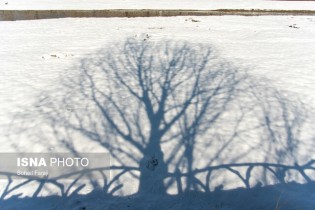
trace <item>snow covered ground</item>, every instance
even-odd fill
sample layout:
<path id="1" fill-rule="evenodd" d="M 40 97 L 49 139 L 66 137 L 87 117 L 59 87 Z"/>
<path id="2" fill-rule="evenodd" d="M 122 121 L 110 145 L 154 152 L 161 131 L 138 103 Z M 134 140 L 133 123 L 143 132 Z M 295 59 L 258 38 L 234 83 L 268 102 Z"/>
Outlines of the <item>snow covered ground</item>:
<path id="1" fill-rule="evenodd" d="M 222 149 L 222 153 L 214 160 L 212 165 L 264 162 L 289 165 L 303 164 L 315 158 L 314 145 L 315 133 L 313 129 L 315 101 L 315 46 L 315 17 L 274 16 L 264 17 L 250 17 L 231 16 L 227 17 L 188 17 L 148 18 L 74 19 L 70 18 L 64 19 L 0 22 L 0 135 L 0 152 L 14 152 L 18 151 L 37 152 L 54 150 L 63 151 L 64 147 L 59 147 L 54 137 L 41 119 L 34 119 L 28 111 L 34 109 L 34 104 L 44 101 L 47 95 L 57 100 L 62 99 L 66 90 L 61 84 L 62 79 L 75 78 L 81 75 L 86 66 L 96 70 L 99 66 L 97 62 L 102 57 L 100 52 L 111 53 L 120 59 L 119 48 L 129 38 L 152 43 L 162 43 L 168 40 L 181 43 L 188 42 L 191 49 L 200 44 L 207 46 L 214 51 L 216 62 L 223 62 L 243 72 L 247 71 L 259 84 L 265 84 L 258 94 L 265 95 L 264 91 L 271 89 L 282 94 L 277 99 L 282 97 L 293 103 L 294 110 L 301 109 L 300 105 L 307 106 L 307 111 L 293 113 L 282 110 L 283 114 L 272 105 L 264 107 L 266 124 L 274 116 L 279 120 L 266 131 L 273 134 L 268 137 L 277 139 L 269 148 L 269 141 L 251 132 L 225 148 L 219 143 L 213 142 L 209 150 L 198 153 L 196 168 L 208 162 L 216 151 Z M 279 195 L 284 194 L 280 202 L 288 203 L 296 208 L 301 207 L 312 209 L 315 205 L 312 200 L 312 188 L 291 186 L 287 188 L 280 187 L 272 192 L 263 190 L 242 194 L 240 188 L 228 195 L 218 194 L 216 198 L 225 198 L 222 205 L 218 200 L 204 203 L 207 199 L 194 194 L 186 199 L 185 195 L 170 199 L 172 204 L 165 200 L 165 209 L 181 209 L 189 204 L 181 200 L 188 200 L 195 205 L 207 209 L 246 209 L 246 198 L 255 200 L 249 209 L 271 209 L 277 202 Z M 84 200 L 79 197 L 58 201 L 69 209 L 85 209 L 89 205 L 89 209 L 104 209 L 116 202 L 121 203 L 116 209 L 151 209 L 157 201 L 147 200 L 143 206 L 139 206 L 142 198 L 112 198 L 102 199 L 97 192 Z M 75 4 L 70 1 L 64 1 L 62 7 L 50 1 L 44 4 L 13 1 L 8 0 L 8 5 L 1 5 L 1 9 L 70 9 L 117 8 L 117 1 L 103 5 L 98 1 Z M 232 8 L 312 9 L 313 2 L 287 2 L 283 8 L 283 2 L 257 1 L 235 1 Z M 50 198 L 48 203 L 43 200 L 12 200 L 2 204 L 5 208 L 22 209 L 60 209 L 60 204 L 55 204 L 55 198 Z M 226 171 L 218 172 L 210 185 L 211 191 L 236 189 L 244 186 L 240 179 Z M 98 143 L 92 142 L 77 134 L 75 138 L 75 148 L 78 152 L 95 151 L 106 151 L 105 147 L 100 147 Z M 221 123 L 212 132 L 221 131 L 214 138 L 223 139 L 222 133 L 230 131 L 234 124 L 229 126 L 232 117 L 240 117 L 232 111 L 223 115 Z M 180 4 L 181 8 L 200 9 L 231 8 L 220 1 L 208 3 L 196 2 L 189 4 Z M 174 8 L 173 4 L 161 1 L 157 4 L 143 3 L 133 5 L 131 1 L 124 4 L 127 8 Z M 138 180 L 132 181 L 127 177 L 122 188 L 117 195 L 127 195 L 137 192 Z M 301 144 L 294 154 L 294 159 L 287 155 L 282 140 L 290 140 L 297 138 Z M 274 184 L 270 179 L 258 182 L 260 172 L 255 170 L 250 186 Z M 285 181 L 305 182 L 303 177 L 288 174 Z M 249 120 L 239 126 L 246 129 L 257 122 Z M 33 188 L 20 188 L 24 195 L 31 195 Z M 284 122 L 285 134 L 280 133 L 281 128 L 281 117 L 289 120 Z M 176 195 L 178 189 L 171 185 L 169 192 Z M 300 123 L 299 117 L 306 121 L 303 127 L 294 127 Z M 308 176 L 314 179 L 314 170 L 309 170 Z M 237 207 L 237 198 L 243 200 Z M 165 155 L 170 153 L 164 145 Z M 83 102 L 78 100 L 76 105 L 80 106 Z M 290 106 L 279 103 L 286 109 Z M 249 118 L 256 116 L 257 114 L 249 114 Z M 245 156 L 237 157 L 244 152 Z M 267 193 L 271 197 L 263 197 Z M 198 199 L 203 200 L 198 205 Z M 58 110 L 62 113 L 67 110 Z M 54 148 L 48 147 L 50 143 Z M 140 156 L 135 152 L 135 157 Z M 273 144 L 279 147 L 273 148 Z M 289 188 L 291 192 L 285 192 Z"/>
<path id="2" fill-rule="evenodd" d="M 7 122 L 5 115 L 16 111 L 18 107 L 31 105 L 33 97 L 40 91 L 48 89 L 54 85 L 60 73 L 72 68 L 84 57 L 104 47 L 109 43 L 113 43 L 142 34 L 149 34 L 152 39 L 157 40 L 171 39 L 210 44 L 214 46 L 219 56 L 237 65 L 248 69 L 255 74 L 262 75 L 274 81 L 278 88 L 294 92 L 314 104 L 315 98 L 314 93 L 315 87 L 313 82 L 315 78 L 313 61 L 315 60 L 314 46 L 315 42 L 315 17 L 234 17 L 197 17 L 192 19 L 199 21 L 194 23 L 191 18 L 181 17 L 173 18 L 95 19 L 65 19 L 7 22 L 0 22 L 1 62 L 1 111 L 1 123 Z M 299 28 L 289 27 L 294 25 Z"/>
<path id="3" fill-rule="evenodd" d="M 15 0 L 0 0 L 0 10 L 50 10 L 77 9 L 81 9 L 85 10 L 90 9 L 198 9 L 202 10 L 221 9 L 269 9 L 292 10 L 315 10 L 315 2 L 309 1 L 282 1 L 260 0 L 197 0 L 193 1 L 187 0 L 175 0 L 171 1 L 165 0 L 149 0 L 145 1 L 131 0 L 63 0 L 29 0 L 25 1 Z"/>

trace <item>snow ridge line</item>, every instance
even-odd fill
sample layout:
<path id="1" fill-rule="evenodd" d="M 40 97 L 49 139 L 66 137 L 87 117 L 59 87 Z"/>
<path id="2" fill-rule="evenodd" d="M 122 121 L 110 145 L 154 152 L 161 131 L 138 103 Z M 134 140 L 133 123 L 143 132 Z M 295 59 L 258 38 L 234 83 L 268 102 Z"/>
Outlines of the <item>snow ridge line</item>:
<path id="1" fill-rule="evenodd" d="M 157 9 L 106 9 L 104 10 L 0 10 L 0 21 L 30 20 L 42 19 L 63 18 L 70 18 L 93 17 L 125 17 L 129 18 L 134 17 L 159 17 L 182 16 L 222 16 L 227 15 L 250 16 L 283 15 L 306 16 L 311 16 L 315 15 L 315 10 L 265 10 L 253 9 L 249 10 L 241 9 L 230 9 L 208 10 L 179 10 Z"/>

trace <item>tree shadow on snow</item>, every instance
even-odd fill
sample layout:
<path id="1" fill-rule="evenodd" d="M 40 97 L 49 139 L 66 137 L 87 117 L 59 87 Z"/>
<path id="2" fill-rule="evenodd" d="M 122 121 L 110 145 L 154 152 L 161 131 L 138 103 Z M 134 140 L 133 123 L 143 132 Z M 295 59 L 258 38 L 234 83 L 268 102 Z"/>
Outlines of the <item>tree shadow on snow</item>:
<path id="1" fill-rule="evenodd" d="M 128 39 L 122 44 L 112 45 L 87 58 L 83 59 L 78 67 L 64 74 L 60 88 L 51 92 L 43 92 L 32 110 L 20 115 L 20 119 L 41 119 L 40 126 L 25 128 L 23 123 L 14 124 L 15 133 L 28 133 L 37 144 L 49 148 L 58 146 L 74 154 L 84 151 L 94 152 L 92 145 L 102 148 L 111 155 L 111 166 L 98 171 L 111 171 L 111 176 L 105 176 L 101 184 L 90 179 L 92 192 L 85 195 L 78 195 L 85 185 L 80 184 L 80 176 L 67 186 L 58 180 L 27 179 L 19 185 L 13 185 L 12 176 L 7 174 L 9 181 L 2 193 L 2 205 L 8 208 L 18 203 L 34 207 L 43 205 L 49 209 L 255 209 L 310 209 L 315 208 L 311 201 L 313 189 L 314 161 L 303 163 L 310 156 L 301 152 L 306 148 L 301 138 L 303 126 L 308 116 L 307 107 L 295 95 L 275 89 L 268 80 L 253 76 L 219 59 L 211 46 L 171 41 L 154 42 L 149 40 Z M 15 192 L 31 182 L 35 183 L 34 192 L 30 198 L 23 198 Z M 45 185 L 52 185 L 59 190 L 59 196 L 41 197 L 41 191 L 46 190 Z"/>

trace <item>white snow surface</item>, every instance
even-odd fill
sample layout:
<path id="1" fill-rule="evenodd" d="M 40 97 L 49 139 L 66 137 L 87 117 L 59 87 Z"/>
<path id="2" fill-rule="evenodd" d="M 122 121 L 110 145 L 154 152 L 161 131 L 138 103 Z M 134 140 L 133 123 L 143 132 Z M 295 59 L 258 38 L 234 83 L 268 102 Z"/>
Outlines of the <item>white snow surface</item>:
<path id="1" fill-rule="evenodd" d="M 168 40 L 195 42 L 212 45 L 219 56 L 241 68 L 248 69 L 253 75 L 260 75 L 271 80 L 276 87 L 282 90 L 291 92 L 302 97 L 306 103 L 315 107 L 315 76 L 314 71 L 315 49 L 315 17 L 276 16 L 264 17 L 248 17 L 232 16 L 230 17 L 198 17 L 142 18 L 107 18 L 75 19 L 69 18 L 63 19 L 5 22 L 0 22 L 0 39 L 1 49 L 0 54 L 1 64 L 0 68 L 1 84 L 0 123 L 5 124 L 10 122 L 8 115 L 19 111 L 32 105 L 38 93 L 55 87 L 60 78 L 60 74 L 66 72 L 73 72 L 73 68 L 84 58 L 113 43 L 120 42 L 131 37 L 140 37 L 147 33 L 153 41 Z M 11 151 L 3 143 L 0 149 L 1 152 Z M 291 28 L 292 24 L 299 28 Z"/>
<path id="2" fill-rule="evenodd" d="M 246 69 L 252 76 L 269 79 L 277 90 L 286 91 L 301 98 L 302 102 L 310 107 L 309 118 L 306 128 L 301 131 L 301 138 L 303 145 L 298 152 L 297 161 L 301 164 L 315 158 L 314 147 L 314 135 L 312 111 L 315 107 L 315 17 L 274 16 L 254 17 L 228 16 L 230 17 L 198 17 L 120 18 L 84 18 L 76 19 L 70 18 L 60 19 L 4 22 L 0 22 L 0 134 L 0 152 L 16 152 L 17 147 L 29 152 L 41 152 L 46 148 L 39 144 L 34 144 L 32 137 L 29 133 L 12 135 L 12 127 L 18 126 L 15 122 L 14 115 L 32 107 L 41 92 L 54 90 L 59 85 L 60 75 L 69 74 L 76 74 L 76 66 L 80 65 L 80 60 L 94 55 L 97 51 L 117 42 L 121 43 L 129 37 L 142 37 L 148 34 L 151 40 L 156 42 L 165 40 L 184 41 L 212 46 L 218 56 L 240 69 Z M 54 1 L 28 1 L 18 1 L 8 0 L 9 4 L 5 7 L 1 3 L 1 9 L 66 9 L 121 8 L 117 2 L 86 1 L 76 4 L 72 1 L 63 1 L 64 5 L 60 5 Z M 231 4 L 233 8 L 278 8 L 282 2 L 258 1 L 235 1 Z M 182 9 L 209 9 L 230 8 L 229 4 L 219 3 L 227 1 L 212 1 L 208 3 L 195 1 L 199 3 L 180 4 Z M 152 4 L 148 1 L 142 4 L 134 4 L 130 1 L 126 1 L 123 8 L 153 8 L 179 8 L 174 4 L 167 4 L 167 1 L 161 1 L 157 4 Z M 77 148 L 79 152 L 94 151 L 104 151 L 96 144 L 91 143 L 87 144 L 78 137 Z M 242 186 L 234 176 L 222 175 L 215 184 L 219 184 L 221 178 L 227 177 L 226 189 L 232 189 Z M 312 8 L 314 3 L 308 2 L 288 2 L 288 9 L 298 9 Z M 244 161 L 248 162 L 263 161 L 260 153 L 248 153 Z M 137 182 L 128 182 L 123 190 L 124 194 L 134 193 L 137 189 Z M 232 149 L 228 150 L 231 156 L 244 149 L 249 145 L 239 145 Z M 40 126 L 41 122 L 29 121 L 30 127 Z M 24 195 L 30 195 L 33 188 L 24 188 Z M 294 164 L 289 160 L 283 160 L 283 164 Z M 207 162 L 206 158 L 198 157 L 200 162 Z M 39 207 L 28 203 L 30 209 Z M 222 163 L 229 163 L 233 160 L 225 159 Z M 213 148 L 209 153 L 219 148 Z"/>
<path id="3" fill-rule="evenodd" d="M 81 9 L 85 10 L 96 9 L 193 9 L 202 10 L 225 9 L 269 9 L 292 10 L 315 10 L 315 1 L 283 1 L 261 0 L 171 0 L 173 1 L 167 0 L 117 0 L 23 0 L 25 1 L 17 0 L 0 0 L 0 10 L 50 10 Z"/>

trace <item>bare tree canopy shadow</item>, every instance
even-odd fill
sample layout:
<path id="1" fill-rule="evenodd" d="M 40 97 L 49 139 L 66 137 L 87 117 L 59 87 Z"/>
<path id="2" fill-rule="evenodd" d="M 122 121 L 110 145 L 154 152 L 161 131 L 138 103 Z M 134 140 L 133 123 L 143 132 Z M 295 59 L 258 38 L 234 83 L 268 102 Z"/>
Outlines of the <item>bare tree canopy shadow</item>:
<path id="1" fill-rule="evenodd" d="M 285 185 L 292 181 L 313 184 L 314 170 L 314 162 L 301 154 L 303 125 L 308 116 L 307 106 L 296 97 L 282 91 L 277 90 L 266 80 L 256 78 L 242 70 L 223 62 L 216 55 L 211 46 L 181 42 L 167 41 L 157 42 L 146 40 L 127 39 L 123 44 L 113 45 L 89 57 L 81 60 L 79 67 L 64 74 L 59 91 L 42 93 L 32 112 L 22 116 L 41 118 L 41 125 L 28 129 L 22 126 L 15 126 L 16 133 L 30 132 L 37 143 L 49 147 L 58 145 L 75 154 L 88 150 L 93 152 L 93 146 L 100 147 L 109 152 L 112 158 L 112 167 L 103 170 L 111 170 L 111 177 L 105 177 L 102 189 L 103 194 L 114 200 L 125 199 L 111 196 L 128 194 L 162 196 L 177 200 L 181 196 L 194 192 L 202 197 L 209 195 L 222 196 L 225 192 L 234 195 L 233 189 L 240 187 L 247 188 L 237 192 L 252 192 L 255 187 L 263 187 L 274 184 Z M 175 204 L 170 209 L 181 208 Z M 168 193 L 178 195 L 172 197 Z M 99 190 L 99 185 L 93 185 Z"/>

